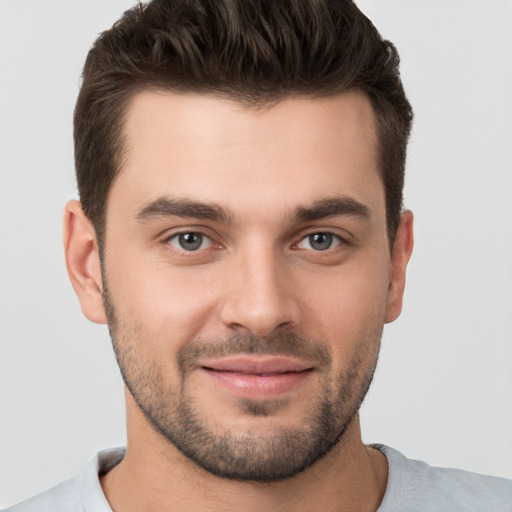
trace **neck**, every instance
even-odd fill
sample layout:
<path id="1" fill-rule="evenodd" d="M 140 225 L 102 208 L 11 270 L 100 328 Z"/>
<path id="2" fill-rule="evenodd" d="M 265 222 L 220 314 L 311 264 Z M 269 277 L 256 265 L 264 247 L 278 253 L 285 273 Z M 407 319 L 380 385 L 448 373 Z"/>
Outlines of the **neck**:
<path id="1" fill-rule="evenodd" d="M 269 483 L 240 482 L 217 477 L 207 472 L 188 459 L 153 430 L 148 429 L 144 417 L 128 423 L 128 439 L 126 456 L 120 464 L 102 477 L 101 484 L 112 509 L 120 512 L 176 510 L 201 510 L 229 512 L 243 510 L 249 512 L 259 512 L 274 510 L 298 512 L 302 511 L 321 510 L 325 512 L 364 511 L 376 511 L 384 495 L 387 479 L 387 462 L 384 455 L 361 442 L 359 419 L 357 415 L 348 427 L 339 443 L 323 458 L 304 471 L 293 477 L 281 481 Z"/>

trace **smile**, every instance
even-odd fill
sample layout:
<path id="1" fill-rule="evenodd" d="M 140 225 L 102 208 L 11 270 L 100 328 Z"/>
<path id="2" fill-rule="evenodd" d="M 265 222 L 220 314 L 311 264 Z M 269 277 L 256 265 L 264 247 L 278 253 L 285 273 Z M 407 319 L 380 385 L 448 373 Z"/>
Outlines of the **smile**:
<path id="1" fill-rule="evenodd" d="M 283 357 L 267 357 L 237 356 L 216 361 L 206 362 L 199 365 L 199 370 L 216 384 L 239 397 L 255 399 L 267 399 L 273 397 L 277 397 L 295 390 L 299 385 L 313 373 L 313 367 L 306 363 Z"/>

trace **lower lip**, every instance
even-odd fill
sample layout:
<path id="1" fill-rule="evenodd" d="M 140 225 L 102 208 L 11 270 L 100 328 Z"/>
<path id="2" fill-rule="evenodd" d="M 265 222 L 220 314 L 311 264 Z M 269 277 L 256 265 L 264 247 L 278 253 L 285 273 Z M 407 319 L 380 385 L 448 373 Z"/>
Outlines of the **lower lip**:
<path id="1" fill-rule="evenodd" d="M 248 374 L 226 371 L 218 371 L 203 367 L 201 370 L 217 384 L 222 386 L 238 396 L 249 398 L 265 398 L 276 397 L 292 391 L 296 388 L 306 379 L 312 374 L 312 370 L 268 375 L 252 374 Z"/>

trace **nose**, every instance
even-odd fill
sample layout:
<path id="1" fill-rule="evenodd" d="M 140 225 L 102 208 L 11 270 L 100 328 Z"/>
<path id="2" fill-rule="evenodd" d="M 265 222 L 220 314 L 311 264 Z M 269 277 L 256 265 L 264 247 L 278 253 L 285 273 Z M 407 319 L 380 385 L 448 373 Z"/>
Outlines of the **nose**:
<path id="1" fill-rule="evenodd" d="M 299 323 L 300 315 L 299 303 L 294 296 L 293 281 L 286 271 L 285 264 L 278 259 L 272 250 L 249 254 L 241 255 L 235 265 L 230 266 L 229 276 L 226 283 L 225 298 L 221 307 L 221 320 L 228 327 L 240 333 L 250 333 L 259 337 L 264 338 L 279 330 L 286 330 L 294 327 Z"/>

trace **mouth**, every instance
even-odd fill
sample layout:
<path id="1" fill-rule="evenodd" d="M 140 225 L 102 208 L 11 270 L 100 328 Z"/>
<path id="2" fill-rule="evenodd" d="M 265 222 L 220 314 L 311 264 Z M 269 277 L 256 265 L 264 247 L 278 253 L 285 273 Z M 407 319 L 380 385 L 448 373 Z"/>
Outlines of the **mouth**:
<path id="1" fill-rule="evenodd" d="M 239 397 L 255 399 L 266 399 L 281 396 L 294 390 L 298 387 L 313 373 L 314 369 L 311 365 L 301 361 L 286 357 L 266 356 L 235 356 L 212 361 L 201 362 L 198 366 L 199 370 L 208 378 L 225 389 Z"/>

